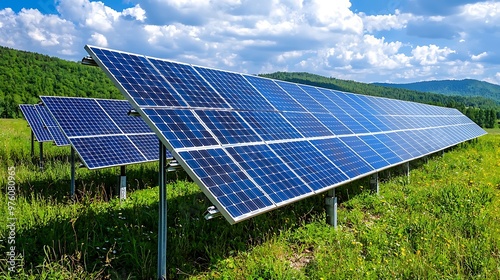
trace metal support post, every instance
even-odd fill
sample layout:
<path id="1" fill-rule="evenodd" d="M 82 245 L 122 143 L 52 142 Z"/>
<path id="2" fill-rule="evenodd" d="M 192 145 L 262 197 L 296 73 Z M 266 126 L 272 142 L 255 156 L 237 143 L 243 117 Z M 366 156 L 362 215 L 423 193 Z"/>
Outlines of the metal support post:
<path id="1" fill-rule="evenodd" d="M 407 178 L 407 183 L 410 183 L 410 162 L 406 162 L 404 165 L 405 170 L 405 174 Z"/>
<path id="2" fill-rule="evenodd" d="M 121 166 L 120 169 L 120 177 L 119 192 L 119 196 L 120 200 L 125 200 L 127 195 L 126 182 L 126 168 L 125 166 Z"/>
<path id="3" fill-rule="evenodd" d="M 33 162 L 34 156 L 34 137 L 35 139 L 33 131 L 31 131 L 31 157 Z"/>
<path id="4" fill-rule="evenodd" d="M 42 169 L 42 172 L 44 167 L 43 152 L 43 142 L 39 142 L 39 148 L 40 158 L 39 167 L 41 171 Z"/>
<path id="5" fill-rule="evenodd" d="M 70 158 L 71 164 L 71 177 L 70 194 L 71 198 L 73 198 L 75 194 L 75 151 L 73 147 L 71 146 Z"/>
<path id="6" fill-rule="evenodd" d="M 326 213 L 326 223 L 334 227 L 335 228 L 337 228 L 337 198 L 335 195 L 335 189 L 332 189 L 328 191 L 328 192 L 325 199 Z"/>
<path id="7" fill-rule="evenodd" d="M 166 187 L 166 148 L 160 140 L 159 143 L 159 207 L 158 240 L 158 279 L 166 279 L 166 266 L 167 244 L 167 210 Z"/>
<path id="8" fill-rule="evenodd" d="M 373 174 L 372 175 L 370 178 L 370 187 L 373 193 L 379 194 L 379 179 L 378 172 Z"/>

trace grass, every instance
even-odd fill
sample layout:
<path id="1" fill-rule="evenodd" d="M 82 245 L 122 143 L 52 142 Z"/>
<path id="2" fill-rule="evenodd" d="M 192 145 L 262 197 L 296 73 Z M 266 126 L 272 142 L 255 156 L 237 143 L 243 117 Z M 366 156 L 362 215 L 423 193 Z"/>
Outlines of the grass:
<path id="1" fill-rule="evenodd" d="M 210 204 L 198 187 L 182 175 L 168 183 L 168 237 L 167 266 L 169 279 L 190 279 L 500 279 L 500 135 L 498 129 L 474 142 L 460 145 L 441 156 L 413 162 L 409 182 L 394 169 L 384 173 L 379 195 L 372 195 L 367 188 L 368 180 L 361 180 L 339 188 L 339 226 L 337 230 L 325 224 L 324 199 L 322 195 L 310 198 L 231 226 L 223 219 L 204 221 L 202 214 Z M 130 186 L 127 200 L 121 202 L 113 196 L 119 170 L 115 168 L 93 171 L 77 169 L 78 200 L 74 202 L 69 199 L 69 148 L 60 148 L 45 144 L 46 165 L 43 173 L 32 161 L 30 154 L 30 132 L 23 120 L 0 120 L 0 182 L 3 197 L 0 202 L 0 279 L 156 279 L 158 196 L 156 163 L 127 167 L 127 178 Z M 6 253 L 10 250 L 8 201 L 9 167 L 15 167 L 15 229 L 16 273 L 9 272 Z"/>

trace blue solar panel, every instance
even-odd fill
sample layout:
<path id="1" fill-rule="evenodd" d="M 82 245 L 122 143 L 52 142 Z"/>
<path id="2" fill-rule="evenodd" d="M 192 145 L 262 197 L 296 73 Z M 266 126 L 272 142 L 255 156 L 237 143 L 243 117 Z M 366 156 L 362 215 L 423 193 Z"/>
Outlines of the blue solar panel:
<path id="1" fill-rule="evenodd" d="M 117 78 L 117 81 L 123 90 L 127 92 L 129 96 L 133 98 L 134 102 L 141 106 L 184 106 L 185 102 L 182 99 L 156 70 L 152 66 L 145 57 L 141 56 L 123 53 L 119 53 L 104 49 L 93 49 L 99 57 L 100 63 L 111 73 Z"/>
<path id="2" fill-rule="evenodd" d="M 239 113 L 247 124 L 248 123 L 264 141 L 280 140 L 289 139 L 293 139 L 302 138 L 301 134 L 284 118 L 278 112 L 258 111 L 243 111 Z"/>
<path id="3" fill-rule="evenodd" d="M 135 133 L 151 133 L 151 129 L 149 127 L 142 118 L 130 116 L 127 114 L 132 107 L 129 102 L 125 102 L 122 100 L 114 100 L 96 99 L 96 101 L 102 109 L 109 117 L 114 124 L 120 129 L 122 133 L 128 134 Z"/>
<path id="4" fill-rule="evenodd" d="M 217 141 L 207 129 L 203 125 L 194 113 L 193 111 L 184 109 L 145 109 L 144 111 L 158 130 L 162 132 L 165 137 L 170 140 L 170 145 L 174 148 L 183 148 L 218 145 Z"/>
<path id="5" fill-rule="evenodd" d="M 38 104 L 34 106 L 36 110 L 39 114 L 44 124 L 44 125 L 48 130 L 54 140 L 55 144 L 58 146 L 65 146 L 70 144 L 68 140 L 59 127 L 48 110 L 45 106 L 39 105 Z"/>
<path id="6" fill-rule="evenodd" d="M 80 156 L 85 165 L 90 169 L 100 168 L 145 162 L 146 161 L 144 156 L 130 140 L 125 135 L 115 135 L 113 136 L 104 136 L 81 138 L 75 138 L 71 139 L 71 143 Z"/>
<path id="7" fill-rule="evenodd" d="M 229 108 L 229 105 L 210 87 L 208 83 L 203 80 L 199 75 L 191 66 L 183 64 L 168 62 L 168 61 L 149 58 L 149 60 L 175 89 L 180 96 L 185 100 L 187 104 L 193 107 L 222 108 Z"/>
<path id="8" fill-rule="evenodd" d="M 204 78 L 226 101 L 234 109 L 259 111 L 257 110 L 268 111 L 272 111 L 276 109 L 258 92 L 252 86 L 241 74 L 214 70 L 200 67 L 194 67 Z"/>
<path id="9" fill-rule="evenodd" d="M 350 178 L 355 178 L 370 172 L 374 170 L 369 164 L 356 154 L 347 146 L 337 138 L 332 139 L 314 140 L 310 142 L 328 158 L 335 163 L 338 168 L 342 171 Z"/>
<path id="10" fill-rule="evenodd" d="M 42 97 L 43 102 L 57 121 L 62 130 L 64 131 L 67 137 L 76 137 L 98 135 L 120 134 L 123 133 L 119 129 L 99 106 L 95 99 L 74 98 L 62 97 Z"/>
<path id="11" fill-rule="evenodd" d="M 289 142 L 273 144 L 270 145 L 271 149 L 282 158 L 284 162 L 288 164 L 294 172 L 298 174 L 313 190 L 318 191 L 330 188 L 339 183 L 349 179 L 334 163 L 327 158 L 308 141 L 302 141 L 298 142 Z"/>
<path id="12" fill-rule="evenodd" d="M 333 134 L 329 129 L 315 118 L 312 114 L 308 113 L 284 112 L 283 115 L 300 133 L 306 137 L 313 137 L 332 136 Z"/>
<path id="13" fill-rule="evenodd" d="M 375 169 L 382 169 L 385 167 L 390 165 L 379 153 L 356 136 L 352 136 L 348 137 L 343 137 L 339 139 L 346 144 L 350 148 L 358 155 L 366 161 L 369 165 Z"/>
<path id="14" fill-rule="evenodd" d="M 266 98 L 274 107 L 280 111 L 286 111 L 305 112 L 306 110 L 295 100 L 286 92 L 281 88 L 272 80 L 253 76 L 245 75 L 245 78 Z"/>
<path id="15" fill-rule="evenodd" d="M 202 111 L 197 110 L 196 113 L 205 124 L 213 133 L 221 144 L 233 144 L 244 143 L 259 142 L 263 141 L 259 137 L 242 119 L 236 112 L 226 111 L 212 111 L 210 110 Z"/>
<path id="16" fill-rule="evenodd" d="M 225 209 L 232 219 L 238 220 L 245 216 L 264 211 L 269 208 L 276 207 L 260 188 L 256 186 L 234 161 L 229 157 L 223 149 L 210 149 L 208 150 L 192 151 L 180 152 L 178 160 L 182 160 L 194 173 L 204 186 L 209 193 L 209 197 L 214 199 L 212 202 L 217 205 L 222 205 L 221 209 Z"/>
<path id="17" fill-rule="evenodd" d="M 54 124 L 59 126 L 86 166 L 90 169 L 103 168 L 158 160 L 158 139 L 142 118 L 127 115 L 131 107 L 129 102 L 124 100 L 111 100 L 87 98 L 55 97 L 43 96 L 41 98 L 48 112 L 53 118 Z"/>
<path id="18" fill-rule="evenodd" d="M 265 145 L 256 145 L 252 146 L 242 146 L 226 149 L 242 168 L 260 187 L 271 199 L 275 203 L 278 205 L 313 193 L 311 189 L 292 172 L 289 167 L 285 165 L 283 161 L 277 157 L 269 147 Z"/>
<path id="19" fill-rule="evenodd" d="M 45 128 L 40 116 L 35 109 L 34 105 L 24 104 L 19 105 L 19 106 L 33 133 L 35 137 L 38 142 L 43 142 L 54 141 L 49 131 Z"/>
<path id="20" fill-rule="evenodd" d="M 456 110 L 382 98 L 358 95 L 195 66 L 87 46 L 87 51 L 117 85 L 161 140 L 226 218 L 232 224 L 271 209 L 320 192 L 355 179 L 479 136 L 485 132 Z M 151 84 L 159 84 L 161 89 L 147 87 Z"/>

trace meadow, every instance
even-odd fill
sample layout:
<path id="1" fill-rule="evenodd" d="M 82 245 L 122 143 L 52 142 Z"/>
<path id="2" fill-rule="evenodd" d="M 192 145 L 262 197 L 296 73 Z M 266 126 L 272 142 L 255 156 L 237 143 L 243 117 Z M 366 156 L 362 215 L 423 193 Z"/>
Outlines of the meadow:
<path id="1" fill-rule="evenodd" d="M 310 198 L 231 226 L 222 218 L 206 221 L 202 215 L 210 203 L 197 186 L 182 173 L 169 174 L 168 193 L 168 238 L 167 263 L 168 277 L 172 279 L 500 279 L 500 129 L 494 129 L 487 135 L 430 157 L 412 162 L 410 179 L 404 176 L 397 167 L 382 173 L 379 195 L 370 192 L 366 178 L 338 188 L 339 206 L 339 227 L 335 229 L 325 223 L 324 196 L 320 195 Z M 76 177 L 77 197 L 69 198 L 70 179 L 69 148 L 44 144 L 45 167 L 40 171 L 37 144 L 34 159 L 30 153 L 30 130 L 23 119 L 0 119 L 0 185 L 2 189 L 0 203 L 0 279 L 156 279 L 158 206 L 157 163 L 127 166 L 128 198 L 124 202 L 115 197 L 119 168 L 90 171 L 84 168 L 78 169 Z"/>

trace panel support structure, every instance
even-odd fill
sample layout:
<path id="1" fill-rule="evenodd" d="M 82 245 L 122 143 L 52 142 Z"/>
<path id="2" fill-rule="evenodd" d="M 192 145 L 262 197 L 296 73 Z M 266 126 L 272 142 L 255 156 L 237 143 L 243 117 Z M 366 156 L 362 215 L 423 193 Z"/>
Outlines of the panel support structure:
<path id="1" fill-rule="evenodd" d="M 378 172 L 373 174 L 372 174 L 370 178 L 370 187 L 373 193 L 379 194 L 379 179 Z"/>
<path id="2" fill-rule="evenodd" d="M 409 161 L 405 163 L 404 164 L 404 169 L 405 175 L 407 179 L 407 183 L 410 183 L 410 162 Z"/>
<path id="3" fill-rule="evenodd" d="M 326 221 L 327 223 L 335 228 L 337 228 L 337 198 L 335 195 L 335 189 L 332 189 L 328 191 L 328 192 L 325 199 L 326 213 Z"/>
<path id="4" fill-rule="evenodd" d="M 35 132 L 31 131 L 31 156 L 33 162 L 34 156 L 34 133 Z"/>
<path id="5" fill-rule="evenodd" d="M 42 172 L 44 167 L 43 150 L 43 142 L 39 142 L 39 158 L 40 156 L 39 167 L 41 171 L 42 169 Z"/>
<path id="6" fill-rule="evenodd" d="M 159 143 L 159 212 L 158 235 L 158 279 L 166 279 L 166 266 L 167 244 L 167 209 L 166 186 L 166 148 L 160 140 Z"/>
<path id="7" fill-rule="evenodd" d="M 125 200 L 127 195 L 126 182 L 126 167 L 124 166 L 120 166 L 120 171 L 119 190 L 119 196 L 120 200 Z"/>
<path id="8" fill-rule="evenodd" d="M 73 147 L 71 146 L 70 160 L 71 162 L 71 179 L 70 194 L 71 198 L 73 198 L 75 194 L 75 151 Z"/>

